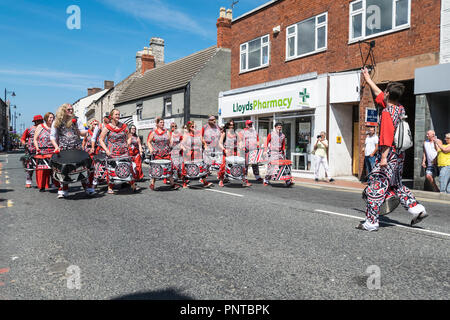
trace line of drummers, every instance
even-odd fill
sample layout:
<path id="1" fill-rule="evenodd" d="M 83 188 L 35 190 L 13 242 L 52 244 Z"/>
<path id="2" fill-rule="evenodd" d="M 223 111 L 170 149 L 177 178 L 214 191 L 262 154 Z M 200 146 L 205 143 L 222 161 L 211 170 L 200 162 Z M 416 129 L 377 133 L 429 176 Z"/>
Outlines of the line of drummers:
<path id="1" fill-rule="evenodd" d="M 33 119 L 34 125 L 27 129 L 22 136 L 22 143 L 26 145 L 27 154 L 21 159 L 27 175 L 26 188 L 31 187 L 33 172 L 36 171 L 36 183 L 40 191 L 44 191 L 53 185 L 58 188 L 58 198 L 67 198 L 70 184 L 80 182 L 88 195 L 94 195 L 96 186 L 100 184 L 108 184 L 108 194 L 115 194 L 114 186 L 128 183 L 134 192 L 140 189 L 135 182 L 143 179 L 142 159 L 147 158 L 149 165 L 150 189 L 155 190 L 156 180 L 162 180 L 176 190 L 182 185 L 186 189 L 191 180 L 199 180 L 203 186 L 210 187 L 213 183 L 206 181 L 213 171 L 218 171 L 219 186 L 223 187 L 226 182 L 237 181 L 246 187 L 251 186 L 247 178 L 248 169 L 250 165 L 256 178 L 267 186 L 270 180 L 284 181 L 288 187 L 293 184 L 291 173 L 291 160 L 286 160 L 285 153 L 286 138 L 282 132 L 282 123 L 277 123 L 264 144 L 260 144 L 260 139 L 250 120 L 246 121 L 246 129 L 234 131 L 234 121 L 228 121 L 222 129 L 217 125 L 215 116 L 210 116 L 206 125 L 197 129 L 194 122 L 189 121 L 183 129 L 178 129 L 175 123 L 171 124 L 170 130 L 165 129 L 164 120 L 157 117 L 155 130 L 151 131 L 147 139 L 148 155 L 145 154 L 135 126 L 128 126 L 120 121 L 120 112 L 116 109 L 105 115 L 101 124 L 95 120 L 91 121 L 87 130 L 74 115 L 71 104 L 64 104 L 57 110 L 56 115 L 50 112 L 43 117 L 37 116 Z M 266 175 L 263 180 L 259 174 L 260 165 L 267 165 Z"/>

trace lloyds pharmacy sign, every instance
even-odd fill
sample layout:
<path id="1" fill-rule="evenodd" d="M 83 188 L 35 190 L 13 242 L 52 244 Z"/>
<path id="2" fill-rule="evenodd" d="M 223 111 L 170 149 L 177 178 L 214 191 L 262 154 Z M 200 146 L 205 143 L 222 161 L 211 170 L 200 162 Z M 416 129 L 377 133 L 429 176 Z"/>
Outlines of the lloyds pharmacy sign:
<path id="1" fill-rule="evenodd" d="M 313 86 L 302 86 L 298 84 L 295 87 L 282 89 L 278 88 L 274 88 L 228 96 L 226 96 L 219 98 L 219 103 L 223 117 L 232 117 L 241 116 L 297 110 L 307 108 L 315 107 L 315 99 L 313 91 L 315 91 Z"/>

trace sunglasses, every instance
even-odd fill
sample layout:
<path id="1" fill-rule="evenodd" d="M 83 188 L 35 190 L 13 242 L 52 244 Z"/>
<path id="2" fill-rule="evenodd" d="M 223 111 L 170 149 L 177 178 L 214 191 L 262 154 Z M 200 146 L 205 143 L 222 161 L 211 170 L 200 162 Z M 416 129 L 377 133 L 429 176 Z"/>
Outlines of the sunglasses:
<path id="1" fill-rule="evenodd" d="M 69 108 L 65 110 L 69 111 L 73 111 L 73 109 L 71 108 Z"/>

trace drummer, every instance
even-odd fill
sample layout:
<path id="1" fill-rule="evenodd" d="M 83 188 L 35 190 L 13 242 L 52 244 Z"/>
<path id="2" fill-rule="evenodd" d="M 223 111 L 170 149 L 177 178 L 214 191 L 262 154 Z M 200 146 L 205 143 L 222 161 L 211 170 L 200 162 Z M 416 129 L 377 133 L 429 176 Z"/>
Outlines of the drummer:
<path id="1" fill-rule="evenodd" d="M 141 156 L 143 152 L 143 148 L 142 147 L 140 138 L 138 137 L 136 133 L 137 129 L 135 125 L 131 125 L 129 131 L 127 143 L 128 143 L 129 153 L 133 160 L 133 161 L 136 165 L 136 180 L 138 181 L 142 180 L 144 176 L 142 168 L 142 158 Z"/>
<path id="2" fill-rule="evenodd" d="M 212 153 L 219 152 L 220 148 L 219 147 L 219 141 L 221 134 L 220 128 L 218 127 L 216 123 L 216 119 L 214 115 L 210 115 L 208 119 L 208 123 L 206 125 L 202 127 L 202 136 L 204 144 L 206 145 L 205 150 L 209 153 Z M 208 153 L 208 156 L 205 160 L 212 162 L 211 161 Z M 208 163 L 206 164 L 212 165 L 212 163 Z"/>
<path id="3" fill-rule="evenodd" d="M 33 140 L 36 152 L 36 157 L 40 157 L 46 159 L 50 159 L 55 149 L 51 142 L 50 137 L 51 129 L 54 118 L 54 114 L 50 112 L 47 112 L 44 117 L 44 122 L 36 128 Z M 51 170 L 47 169 L 42 169 L 36 168 L 36 182 L 40 192 L 44 192 L 46 188 L 50 187 Z M 59 188 L 59 183 L 56 181 L 54 181 L 55 186 Z"/>
<path id="4" fill-rule="evenodd" d="M 89 126 L 88 132 L 87 136 L 83 139 L 82 145 L 82 149 L 87 152 L 91 155 L 91 158 L 95 153 L 95 149 L 92 145 L 92 138 L 93 140 L 95 130 L 98 126 L 98 121 L 94 119 L 90 121 Z"/>
<path id="5" fill-rule="evenodd" d="M 218 174 L 219 182 L 219 186 L 222 187 L 224 186 L 225 171 L 226 163 L 226 158 L 232 156 L 239 156 L 238 149 L 242 144 L 242 142 L 239 136 L 235 131 L 235 124 L 233 120 L 231 120 L 226 123 L 224 127 L 224 131 L 221 135 L 219 142 L 219 146 L 223 151 L 223 159 Z M 243 187 L 252 186 L 249 184 L 247 179 L 243 179 Z"/>
<path id="6" fill-rule="evenodd" d="M 171 124 L 171 151 L 170 151 L 172 163 L 174 174 L 178 179 L 182 178 L 183 151 L 180 144 L 183 139 L 183 131 L 178 129 L 178 125 L 173 121 Z"/>
<path id="7" fill-rule="evenodd" d="M 269 164 L 271 161 L 284 160 L 286 159 L 285 152 L 286 154 L 286 136 L 282 132 L 282 122 L 277 122 L 272 132 L 268 134 L 265 146 L 265 152 L 268 152 L 268 160 L 269 160 L 267 169 L 267 173 L 264 179 L 263 185 L 268 186 L 270 180 L 273 173 L 275 169 L 274 165 Z M 290 186 L 294 184 L 291 180 L 287 180 L 286 185 Z"/>
<path id="8" fill-rule="evenodd" d="M 44 120 L 41 115 L 35 115 L 32 122 L 35 124 L 25 130 L 21 138 L 21 143 L 26 146 L 26 149 L 29 155 L 30 156 L 34 156 L 36 152 L 36 151 L 34 143 L 34 137 L 35 131 L 38 126 L 43 123 Z M 33 171 L 27 169 L 26 174 L 26 188 L 31 188 L 32 184 L 32 181 Z M 28 161 L 27 165 L 27 168 L 30 168 L 30 163 Z"/>
<path id="9" fill-rule="evenodd" d="M 150 154 L 152 154 L 154 160 L 171 160 L 170 149 L 170 135 L 168 131 L 164 129 L 164 120 L 158 117 L 156 120 L 156 129 L 151 132 L 147 140 L 147 145 L 149 149 Z M 179 185 L 174 183 L 173 176 L 170 176 L 169 180 L 172 188 L 176 190 L 180 187 Z M 156 178 L 152 178 L 149 188 L 152 190 L 154 190 Z"/>
<path id="10" fill-rule="evenodd" d="M 82 142 L 80 136 L 85 137 L 88 133 L 84 126 L 74 115 L 74 110 L 72 104 L 65 103 L 58 108 L 54 121 L 51 128 L 50 140 L 55 148 L 55 153 L 58 153 L 62 150 L 82 150 Z M 82 182 L 82 185 L 88 195 L 93 195 L 96 191 L 92 188 L 92 184 L 94 172 L 91 172 L 88 178 L 88 183 Z M 68 184 L 61 184 L 58 193 L 58 198 L 63 198 L 67 197 L 69 188 Z"/>
<path id="11" fill-rule="evenodd" d="M 128 134 L 127 125 L 120 122 L 120 111 L 117 109 L 113 109 L 110 114 L 110 123 L 103 127 L 102 131 L 99 138 L 99 143 L 105 152 L 107 156 L 112 158 L 128 156 L 129 155 L 128 146 Z M 136 174 L 133 168 L 133 179 L 129 183 L 133 191 L 134 192 L 139 190 L 135 183 Z M 109 180 L 109 174 L 107 175 L 108 185 L 108 194 L 115 194 L 113 188 L 114 184 L 111 184 Z M 107 143 L 105 143 L 105 139 L 107 139 Z"/>
<path id="12" fill-rule="evenodd" d="M 242 133 L 242 137 L 245 153 L 245 162 L 246 166 L 245 169 L 246 171 L 245 176 L 246 180 L 249 168 L 249 158 L 250 152 L 255 151 L 257 152 L 259 147 L 259 136 L 255 129 L 251 120 L 246 120 L 246 126 Z M 259 168 L 258 164 L 251 164 L 252 170 L 255 177 L 258 182 L 263 180 L 259 174 Z"/>
<path id="13" fill-rule="evenodd" d="M 97 154 L 104 151 L 103 150 L 99 143 L 99 138 L 103 128 L 108 124 L 110 123 L 109 112 L 105 112 L 102 123 L 97 125 L 94 130 L 91 139 L 91 148 L 95 151 L 92 153 Z"/>
<path id="14" fill-rule="evenodd" d="M 186 132 L 184 135 L 182 143 L 183 155 L 182 173 L 183 179 L 183 188 L 187 188 L 185 177 L 186 176 L 185 163 L 197 160 L 203 160 L 203 148 L 206 148 L 206 144 L 204 141 L 200 130 L 196 130 L 194 122 L 188 121 L 186 128 Z M 205 188 L 213 185 L 212 183 L 207 181 L 206 176 L 200 180 Z"/>

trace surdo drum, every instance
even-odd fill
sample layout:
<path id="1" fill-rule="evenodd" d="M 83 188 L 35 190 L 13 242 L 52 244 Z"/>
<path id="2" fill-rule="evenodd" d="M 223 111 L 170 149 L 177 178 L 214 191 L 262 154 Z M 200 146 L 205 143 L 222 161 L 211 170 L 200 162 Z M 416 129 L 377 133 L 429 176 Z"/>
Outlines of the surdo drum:
<path id="1" fill-rule="evenodd" d="M 95 169 L 94 178 L 97 179 L 98 183 L 105 182 L 107 181 L 107 174 L 106 165 L 107 167 L 106 154 L 104 153 L 100 153 L 98 154 L 93 156 L 94 166 Z"/>
<path id="2" fill-rule="evenodd" d="M 230 157 L 226 157 L 225 176 L 230 179 L 238 180 L 242 180 L 244 178 L 245 170 L 245 159 L 241 157 L 233 156 L 228 156 Z"/>
<path id="3" fill-rule="evenodd" d="M 133 167 L 134 163 L 132 161 L 131 157 L 127 156 L 122 157 L 117 157 L 107 158 L 106 161 L 107 165 L 106 166 L 109 178 L 109 183 L 114 184 L 119 184 L 133 180 Z"/>
<path id="4" fill-rule="evenodd" d="M 270 169 L 268 170 L 271 170 L 271 180 L 280 181 L 285 181 L 292 180 L 291 169 L 292 165 L 292 161 L 288 160 L 272 160 L 269 164 Z"/>
<path id="5" fill-rule="evenodd" d="M 205 177 L 208 173 L 208 167 L 203 160 L 197 160 L 195 161 L 185 162 L 184 166 L 186 174 L 186 178 L 191 179 L 199 179 Z"/>
<path id="6" fill-rule="evenodd" d="M 268 162 L 266 157 L 264 157 L 264 149 L 256 149 L 254 150 L 249 151 L 248 156 L 248 164 L 251 165 L 259 165 L 261 166 Z"/>
<path id="7" fill-rule="evenodd" d="M 149 174 L 150 178 L 157 179 L 162 180 L 160 179 L 165 179 L 170 178 L 171 175 L 172 177 L 172 162 L 169 160 L 151 160 L 150 163 Z"/>
<path id="8" fill-rule="evenodd" d="M 204 159 L 206 164 L 209 165 L 209 169 L 218 171 L 219 170 L 222 163 L 223 158 L 223 154 L 222 151 L 216 150 L 212 150 L 208 149 L 204 151 Z"/>
<path id="9" fill-rule="evenodd" d="M 87 180 L 92 169 L 92 160 L 87 152 L 80 150 L 64 150 L 53 155 L 50 160 L 50 165 L 53 170 L 53 178 L 57 181 L 61 183 L 66 184 Z"/>

